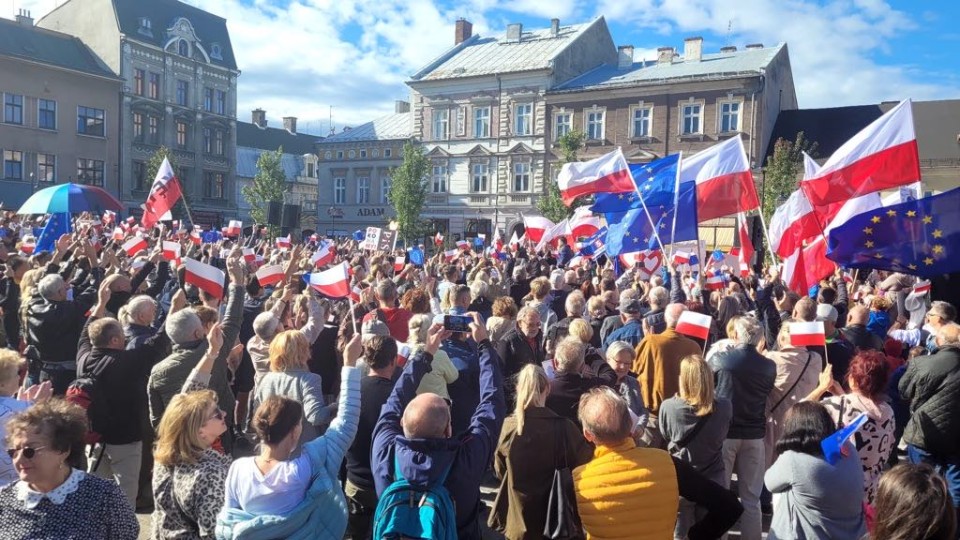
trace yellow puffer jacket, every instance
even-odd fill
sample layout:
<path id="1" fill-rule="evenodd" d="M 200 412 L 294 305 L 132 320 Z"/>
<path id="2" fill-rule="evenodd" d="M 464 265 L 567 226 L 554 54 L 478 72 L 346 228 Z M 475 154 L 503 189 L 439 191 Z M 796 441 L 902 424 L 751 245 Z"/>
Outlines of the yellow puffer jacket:
<path id="1" fill-rule="evenodd" d="M 615 447 L 597 446 L 593 460 L 573 471 L 579 513 L 589 539 L 603 540 L 624 539 L 638 540 L 642 539 L 661 540 L 672 539 L 677 515 L 679 494 L 675 468 L 669 453 L 657 449 L 637 448 L 632 440 L 628 440 Z"/>

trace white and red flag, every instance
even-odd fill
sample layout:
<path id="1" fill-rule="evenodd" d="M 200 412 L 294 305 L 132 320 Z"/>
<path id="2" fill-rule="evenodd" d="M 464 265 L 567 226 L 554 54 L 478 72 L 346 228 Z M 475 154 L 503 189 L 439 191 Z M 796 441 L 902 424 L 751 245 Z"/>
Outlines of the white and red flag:
<path id="1" fill-rule="evenodd" d="M 279 265 L 267 265 L 263 266 L 256 271 L 256 277 L 261 286 L 269 286 L 283 281 L 285 274 L 283 266 L 278 264 Z"/>
<path id="2" fill-rule="evenodd" d="M 673 256 L 673 263 L 676 265 L 689 264 L 692 254 L 684 251 L 676 251 Z"/>
<path id="3" fill-rule="evenodd" d="M 394 265 L 394 269 L 395 273 L 399 273 L 403 271 L 405 264 L 402 259 L 399 258 L 395 260 Z"/>
<path id="4" fill-rule="evenodd" d="M 347 263 L 345 262 L 325 271 L 312 273 L 304 276 L 305 282 L 319 293 L 330 298 L 345 298 L 350 296 L 351 290 Z"/>
<path id="5" fill-rule="evenodd" d="M 208 264 L 189 258 L 182 258 L 185 269 L 185 281 L 216 298 L 221 298 L 223 293 L 225 274 L 222 270 Z"/>
<path id="6" fill-rule="evenodd" d="M 722 274 L 718 272 L 714 275 L 708 276 L 705 282 L 705 288 L 708 290 L 722 290 L 725 286 L 725 280 Z"/>
<path id="7" fill-rule="evenodd" d="M 825 346 L 826 342 L 824 325 L 822 321 L 815 321 L 813 322 L 795 322 L 791 323 L 789 328 L 791 345 L 795 347 L 808 346 Z"/>
<path id="8" fill-rule="evenodd" d="M 679 318 L 675 329 L 678 333 L 704 340 L 708 339 L 712 322 L 712 316 L 689 310 L 685 310 L 681 314 Z"/>
<path id="9" fill-rule="evenodd" d="M 200 233 L 201 232 L 195 229 L 190 232 L 190 241 L 196 245 L 200 245 L 202 242 L 202 238 Z"/>
<path id="10" fill-rule="evenodd" d="M 930 292 L 931 288 L 931 282 L 928 280 L 927 280 L 916 283 L 913 289 L 913 293 L 917 295 L 925 294 Z"/>
<path id="11" fill-rule="evenodd" d="M 362 289 L 358 286 L 353 286 L 350 292 L 349 297 L 351 299 L 356 303 L 358 303 L 361 301 L 361 297 Z"/>
<path id="12" fill-rule="evenodd" d="M 277 248 L 282 249 L 290 249 L 292 245 L 291 235 L 286 236 L 288 237 L 276 237 L 276 244 Z"/>
<path id="13" fill-rule="evenodd" d="M 176 260 L 180 258 L 180 254 L 181 246 L 179 242 L 169 241 L 162 241 L 162 255 L 164 259 L 168 261 L 172 261 Z"/>
<path id="14" fill-rule="evenodd" d="M 866 127 L 840 147 L 821 167 L 814 171 L 808 170 L 800 185 L 810 202 L 815 207 L 840 202 L 866 194 L 914 183 L 921 179 L 917 141 L 914 128 L 911 100 L 905 100 Z"/>
<path id="15" fill-rule="evenodd" d="M 104 226 L 108 226 L 116 221 L 116 213 L 106 209 L 101 217 L 101 221 Z"/>
<path id="16" fill-rule="evenodd" d="M 245 262 L 252 263 L 256 261 L 256 256 L 255 252 L 253 248 L 246 247 L 242 249 L 242 254 Z"/>
<path id="17" fill-rule="evenodd" d="M 470 243 L 464 240 L 460 240 L 456 242 L 456 244 L 457 248 L 461 250 L 466 251 L 470 249 Z"/>
<path id="18" fill-rule="evenodd" d="M 336 246 L 331 242 L 326 242 L 317 249 L 311 258 L 311 261 L 315 267 L 321 267 L 331 263 L 334 259 L 336 255 Z"/>
<path id="19" fill-rule="evenodd" d="M 434 238 L 434 241 L 435 245 L 439 246 L 443 244 L 444 236 L 439 232 L 437 232 Z"/>
<path id="20" fill-rule="evenodd" d="M 555 246 L 558 239 L 562 237 L 570 235 L 571 231 L 569 218 L 567 218 L 553 226 L 544 232 L 536 246 L 536 250 L 541 250 L 551 243 Z"/>
<path id="21" fill-rule="evenodd" d="M 632 192 L 636 189 L 630 173 L 628 164 L 620 148 L 612 152 L 586 162 L 570 162 L 563 165 L 557 179 L 563 202 L 569 207 L 577 197 L 597 193 L 609 193 Z"/>
<path id="22" fill-rule="evenodd" d="M 122 228 L 118 227 L 115 227 L 112 235 L 112 239 L 115 241 L 121 241 L 124 239 L 126 235 Z"/>
<path id="23" fill-rule="evenodd" d="M 140 236 L 135 236 L 123 243 L 122 248 L 126 253 L 130 257 L 134 256 L 141 251 L 148 249 L 148 244 L 146 240 Z"/>
<path id="24" fill-rule="evenodd" d="M 144 211 L 141 221 L 142 226 L 146 229 L 153 227 L 162 217 L 170 212 L 181 196 L 181 187 L 167 158 L 164 158 L 156 177 L 144 206 Z"/>
<path id="25" fill-rule="evenodd" d="M 504 245 L 503 240 L 499 228 L 496 228 L 494 234 L 492 241 L 492 246 L 496 252 L 502 251 Z"/>
<path id="26" fill-rule="evenodd" d="M 447 250 L 443 252 L 444 261 L 449 263 L 461 252 L 457 249 L 450 249 L 452 250 Z"/>
<path id="27" fill-rule="evenodd" d="M 230 220 L 227 226 L 223 232 L 225 236 L 232 237 L 239 237 L 241 234 L 243 225 L 241 220 Z"/>
<path id="28" fill-rule="evenodd" d="M 679 183 L 692 181 L 696 183 L 697 213 L 698 223 L 759 208 L 759 202 L 750 166 L 740 136 L 735 136 L 708 148 L 688 158 L 684 156 L 681 167 Z"/>
<path id="29" fill-rule="evenodd" d="M 539 242 L 547 230 L 555 226 L 553 222 L 546 218 L 541 216 L 522 216 L 525 229 L 525 236 L 530 240 L 534 242 Z"/>
<path id="30" fill-rule="evenodd" d="M 570 235 L 575 239 L 582 237 L 589 237 L 597 233 L 602 225 L 600 217 L 594 214 L 590 210 L 587 206 L 576 208 L 573 215 L 569 220 Z"/>

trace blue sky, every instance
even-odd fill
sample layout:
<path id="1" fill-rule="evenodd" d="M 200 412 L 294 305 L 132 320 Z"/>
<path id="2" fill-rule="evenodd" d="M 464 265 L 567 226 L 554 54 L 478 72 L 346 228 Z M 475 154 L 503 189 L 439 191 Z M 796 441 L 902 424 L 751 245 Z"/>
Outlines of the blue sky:
<path id="1" fill-rule="evenodd" d="M 329 129 L 328 114 L 332 106 L 334 126 L 355 125 L 393 111 L 393 100 L 407 98 L 406 77 L 453 45 L 454 21 L 463 16 L 474 23 L 474 33 L 498 34 L 512 21 L 531 28 L 546 27 L 553 16 L 570 25 L 604 15 L 617 44 L 635 45 L 635 59 L 651 58 L 657 46 L 682 46 L 684 36 L 702 35 L 706 53 L 727 45 L 788 42 L 799 103 L 803 108 L 872 103 L 884 100 L 960 98 L 960 26 L 960 2 L 953 0 L 473 0 L 454 2 L 441 0 L 185 0 L 226 18 L 240 68 L 239 118 L 248 121 L 250 109 L 264 107 L 273 126 L 286 115 L 300 117 L 300 129 L 324 135 Z M 13 0 L 14 8 L 31 8 L 36 19 L 54 7 L 57 0 Z"/>

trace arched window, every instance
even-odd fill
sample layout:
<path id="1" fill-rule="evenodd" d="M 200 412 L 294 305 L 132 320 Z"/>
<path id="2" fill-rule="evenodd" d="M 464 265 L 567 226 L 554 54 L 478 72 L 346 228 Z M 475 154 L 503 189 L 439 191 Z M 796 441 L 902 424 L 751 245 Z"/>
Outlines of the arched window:
<path id="1" fill-rule="evenodd" d="M 185 57 L 189 57 L 189 46 L 186 40 L 179 40 L 178 45 L 178 54 Z"/>

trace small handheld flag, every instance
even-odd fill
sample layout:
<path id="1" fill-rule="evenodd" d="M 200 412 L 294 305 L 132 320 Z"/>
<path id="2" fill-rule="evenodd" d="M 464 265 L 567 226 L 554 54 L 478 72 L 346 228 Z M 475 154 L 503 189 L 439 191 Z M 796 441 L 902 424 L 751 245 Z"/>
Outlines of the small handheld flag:
<path id="1" fill-rule="evenodd" d="M 844 444 L 865 424 L 868 419 L 866 412 L 861 412 L 855 419 L 845 426 L 825 439 L 821 441 L 821 447 L 826 461 L 832 465 L 836 465 L 842 457 Z"/>
<path id="2" fill-rule="evenodd" d="M 704 340 L 708 339 L 713 317 L 703 314 L 694 311 L 686 310 L 680 315 L 675 331 L 681 334 Z"/>
<path id="3" fill-rule="evenodd" d="M 795 347 L 810 346 L 826 346 L 824 325 L 822 321 L 815 321 L 813 322 L 798 322 L 790 323 L 790 330 L 791 345 Z"/>

